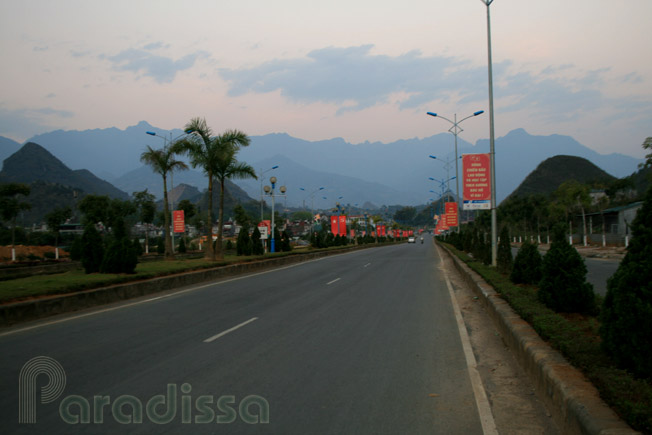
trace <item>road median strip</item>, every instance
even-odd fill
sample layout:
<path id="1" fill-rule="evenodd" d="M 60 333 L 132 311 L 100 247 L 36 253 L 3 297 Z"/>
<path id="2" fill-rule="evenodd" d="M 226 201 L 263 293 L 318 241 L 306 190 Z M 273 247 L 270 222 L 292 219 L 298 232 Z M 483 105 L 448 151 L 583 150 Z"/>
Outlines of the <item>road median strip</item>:
<path id="1" fill-rule="evenodd" d="M 598 391 L 584 376 L 581 372 L 566 361 L 564 357 L 545 342 L 528 323 L 523 320 L 496 291 L 445 246 L 440 244 L 464 279 L 481 301 L 507 345 L 514 353 L 516 358 L 531 380 L 540 399 L 546 404 L 562 433 L 599 435 L 614 434 L 622 435 L 639 433 L 630 428 L 600 397 Z"/>

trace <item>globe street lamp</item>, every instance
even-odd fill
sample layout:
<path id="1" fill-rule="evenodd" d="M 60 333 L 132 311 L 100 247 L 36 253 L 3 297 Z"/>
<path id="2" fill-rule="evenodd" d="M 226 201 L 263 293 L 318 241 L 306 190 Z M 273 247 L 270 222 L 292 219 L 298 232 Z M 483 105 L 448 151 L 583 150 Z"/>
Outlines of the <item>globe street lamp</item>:
<path id="1" fill-rule="evenodd" d="M 261 171 L 259 175 L 260 181 L 261 179 L 260 183 L 261 191 L 260 189 L 261 201 L 261 222 L 263 219 L 264 198 L 263 189 L 263 175 L 266 173 L 279 167 L 280 166 L 276 165 L 266 170 L 261 169 Z"/>
<path id="2" fill-rule="evenodd" d="M 490 162 L 491 184 L 491 232 L 492 254 L 492 266 L 497 267 L 497 227 L 496 204 L 496 184 L 494 134 L 494 115 L 493 92 L 492 54 L 491 45 L 490 7 L 493 0 L 480 0 L 487 6 L 487 33 L 488 55 L 488 76 L 489 98 L 490 130 Z"/>
<path id="3" fill-rule="evenodd" d="M 458 168 L 458 146 L 457 144 L 458 134 L 464 130 L 458 125 L 467 119 L 477 116 L 485 112 L 482 110 L 474 112 L 472 115 L 470 115 L 464 118 L 457 122 L 457 113 L 454 114 L 454 120 L 451 120 L 445 117 L 433 112 L 427 112 L 428 115 L 435 117 L 440 118 L 452 124 L 452 126 L 448 131 L 454 135 L 455 157 L 455 175 L 457 179 L 459 177 Z M 459 188 L 459 183 L 456 179 L 456 185 L 457 205 L 458 209 L 460 208 L 459 203 L 460 199 Z M 457 232 L 461 231 L 460 230 L 460 226 L 458 221 Z M 435 156 L 429 156 L 432 158 L 436 158 Z"/>
<path id="4" fill-rule="evenodd" d="M 264 192 L 270 196 L 272 200 L 272 208 L 271 231 L 271 235 L 270 252 L 275 252 L 275 241 L 274 237 L 275 223 L 274 217 L 275 199 L 276 196 L 285 196 L 286 188 L 284 185 L 279 188 L 281 195 L 275 195 L 275 188 L 277 180 L 273 175 L 270 179 L 271 186 L 264 186 Z"/>

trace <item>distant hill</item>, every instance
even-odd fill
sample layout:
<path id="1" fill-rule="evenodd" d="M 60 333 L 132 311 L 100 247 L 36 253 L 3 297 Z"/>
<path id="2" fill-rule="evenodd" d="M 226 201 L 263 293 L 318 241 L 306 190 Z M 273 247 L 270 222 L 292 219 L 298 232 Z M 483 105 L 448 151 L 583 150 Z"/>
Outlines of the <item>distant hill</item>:
<path id="1" fill-rule="evenodd" d="M 447 179 L 455 175 L 453 136 L 445 132 L 444 125 L 433 124 L 433 132 L 443 132 L 430 137 L 405 139 L 389 143 L 373 142 L 349 143 L 340 138 L 315 141 L 302 140 L 283 133 L 276 133 L 251 137 L 251 145 L 241 149 L 237 159 L 259 170 L 282 155 L 296 164 L 286 172 L 276 171 L 287 181 L 288 193 L 318 182 L 298 175 L 302 168 L 332 175 L 330 184 L 324 186 L 332 189 L 331 195 L 324 196 L 344 197 L 344 203 L 363 203 L 416 205 L 425 202 L 433 186 L 429 178 Z M 147 144 L 158 149 L 166 142 L 184 133 L 178 129 L 163 131 L 143 121 L 125 129 L 110 128 L 81 131 L 54 131 L 36 136 L 30 140 L 40 144 L 73 169 L 86 168 L 126 191 L 144 190 L 131 180 L 122 178 L 128 172 L 138 170 L 141 165 L 139 158 Z M 612 175 L 622 177 L 632 174 L 642 160 L 616 153 L 605 155 L 596 152 L 568 136 L 556 135 L 532 135 L 522 129 L 516 129 L 496 139 L 497 201 L 501 200 L 511 193 L 540 162 L 555 155 L 572 155 L 585 158 Z M 465 141 L 462 133 L 458 139 L 458 153 L 489 153 L 489 141 L 484 139 L 477 141 L 475 145 Z M 192 174 L 174 173 L 175 183 L 185 183 L 204 190 L 204 183 L 194 182 L 183 178 Z M 288 204 L 296 205 L 302 204 L 304 197 L 300 194 L 288 195 Z M 237 181 L 253 197 L 256 193 L 256 183 L 250 188 Z M 147 131 L 156 132 L 158 137 L 147 135 Z M 437 156 L 437 161 L 428 158 L 429 154 Z M 348 177 L 348 182 L 340 182 Z M 366 183 L 369 188 L 361 188 Z"/>
<path id="2" fill-rule="evenodd" d="M 20 149 L 21 145 L 17 142 L 11 139 L 4 137 L 0 136 L 0 171 L 2 168 L 1 164 L 5 159 L 13 154 Z"/>
<path id="3" fill-rule="evenodd" d="M 540 163 L 534 171 L 530 173 L 518 187 L 510 196 L 518 196 L 522 197 L 537 194 L 543 194 L 548 195 L 552 193 L 563 183 L 570 180 L 575 180 L 583 184 L 604 183 L 609 183 L 617 179 L 610 175 L 586 159 L 579 157 L 563 155 L 559 155 L 547 159 Z"/>
<path id="4" fill-rule="evenodd" d="M 5 160 L 2 171 L 0 171 L 0 182 L 19 182 L 28 184 L 36 181 L 40 181 L 68 186 L 88 194 L 107 195 L 111 197 L 122 199 L 128 199 L 129 195 L 84 169 L 72 170 L 44 148 L 35 143 L 30 142 Z"/>
<path id="5" fill-rule="evenodd" d="M 57 207 L 69 206 L 74 210 L 78 201 L 87 194 L 107 195 L 111 197 L 126 200 L 129 196 L 109 183 L 100 179 L 87 170 L 71 170 L 58 159 L 38 144 L 28 143 L 4 160 L 3 168 L 0 172 L 0 183 L 18 182 L 28 184 L 32 190 L 26 201 L 31 204 L 31 209 L 21 214 L 19 218 L 21 225 L 28 226 L 41 223 L 45 215 Z"/>

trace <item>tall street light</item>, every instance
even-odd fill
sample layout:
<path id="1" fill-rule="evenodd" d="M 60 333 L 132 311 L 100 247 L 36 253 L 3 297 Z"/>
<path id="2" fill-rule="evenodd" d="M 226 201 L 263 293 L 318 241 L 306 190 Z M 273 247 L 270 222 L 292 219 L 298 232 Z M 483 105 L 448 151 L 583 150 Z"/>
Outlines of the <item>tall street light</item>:
<path id="1" fill-rule="evenodd" d="M 314 194 L 320 191 L 325 189 L 324 187 L 320 187 L 309 194 L 309 195 L 311 199 L 311 219 L 310 232 L 310 236 L 312 236 L 314 221 Z M 306 190 L 305 188 L 301 187 L 299 189 L 305 192 Z"/>
<path id="2" fill-rule="evenodd" d="M 495 159 L 494 136 L 494 115 L 493 92 L 492 54 L 491 45 L 490 6 L 493 0 L 480 0 L 487 6 L 487 32 L 488 54 L 488 75 L 489 97 L 490 131 L 490 162 L 491 184 L 491 233 L 492 255 L 492 266 L 497 267 L 497 226 L 496 203 L 496 182 Z"/>
<path id="3" fill-rule="evenodd" d="M 160 138 L 164 141 L 164 147 L 168 147 L 168 144 L 174 143 L 178 139 L 188 134 L 188 131 L 185 132 L 173 139 L 172 138 L 172 132 L 169 133 L 170 138 L 160 135 L 155 132 L 151 131 L 146 131 L 146 134 L 152 136 Z M 174 239 L 174 230 L 171 231 L 172 253 L 174 253 L 175 242 Z M 170 192 L 174 189 L 173 184 L 173 173 L 171 170 L 170 174 L 171 180 L 171 187 Z M 174 208 L 174 200 L 171 198 L 169 205 L 173 212 Z M 166 227 L 166 231 L 170 231 L 170 229 Z"/>
<path id="4" fill-rule="evenodd" d="M 261 190 L 260 189 L 261 201 L 261 222 L 263 219 L 264 197 L 263 188 L 263 175 L 266 173 L 279 167 L 280 166 L 276 165 L 266 170 L 261 169 L 261 171 L 259 175 L 260 180 L 261 180 L 260 184 Z"/>
<path id="5" fill-rule="evenodd" d="M 277 178 L 273 176 L 270 179 L 271 186 L 264 186 L 264 192 L 271 196 L 272 202 L 272 208 L 271 231 L 271 235 L 270 252 L 275 252 L 275 240 L 274 238 L 275 222 L 274 218 L 275 196 L 284 196 L 286 191 L 286 187 L 282 185 L 279 189 L 282 195 L 275 195 L 275 189 Z"/>
<path id="6" fill-rule="evenodd" d="M 458 157 L 458 142 L 457 144 L 458 134 L 464 130 L 458 125 L 467 119 L 477 116 L 485 112 L 482 110 L 474 112 L 472 115 L 470 115 L 464 118 L 457 122 L 457 113 L 454 114 L 454 121 L 451 120 L 445 117 L 433 112 L 427 112 L 428 115 L 435 117 L 440 118 L 452 124 L 452 126 L 448 131 L 452 133 L 455 139 L 454 143 L 455 151 L 455 165 L 456 189 L 457 203 L 458 211 L 460 208 L 459 202 L 460 200 L 459 188 Z M 459 221 L 458 223 L 457 230 L 458 234 L 460 230 Z M 429 156 L 432 158 L 437 158 L 433 156 Z"/>

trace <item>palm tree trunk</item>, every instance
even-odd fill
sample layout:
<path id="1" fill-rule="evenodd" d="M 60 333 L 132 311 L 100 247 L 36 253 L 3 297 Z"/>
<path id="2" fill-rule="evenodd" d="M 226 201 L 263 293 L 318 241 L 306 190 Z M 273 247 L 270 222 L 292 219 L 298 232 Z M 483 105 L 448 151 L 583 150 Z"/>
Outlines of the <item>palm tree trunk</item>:
<path id="1" fill-rule="evenodd" d="M 212 232 L 213 224 L 213 177 L 211 172 L 209 172 L 208 177 L 209 177 L 208 194 L 208 211 L 207 240 L 207 249 L 204 257 L 214 262 L 215 258 L 213 246 Z"/>
<path id="2" fill-rule="evenodd" d="M 219 217 L 218 230 L 216 250 L 217 252 L 217 258 L 221 260 L 224 258 L 222 250 L 223 228 L 224 199 L 225 183 L 225 179 L 220 177 L 220 189 L 219 212 Z"/>
<path id="3" fill-rule="evenodd" d="M 168 200 L 167 183 L 166 177 L 167 176 L 163 175 L 164 193 L 164 206 L 165 244 L 165 253 L 164 255 L 166 259 L 173 259 L 171 238 L 170 231 L 170 221 Z"/>

